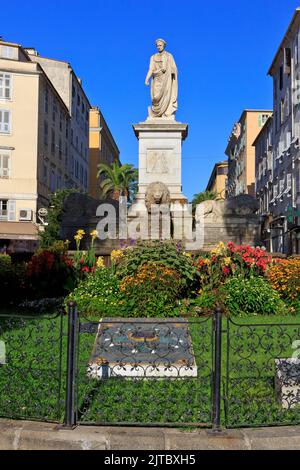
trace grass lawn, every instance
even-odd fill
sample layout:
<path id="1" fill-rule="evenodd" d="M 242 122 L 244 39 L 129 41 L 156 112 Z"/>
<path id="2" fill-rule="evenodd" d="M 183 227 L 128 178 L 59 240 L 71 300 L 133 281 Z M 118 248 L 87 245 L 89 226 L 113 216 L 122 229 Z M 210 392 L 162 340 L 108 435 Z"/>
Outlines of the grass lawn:
<path id="1" fill-rule="evenodd" d="M 80 333 L 78 378 L 78 417 L 80 422 L 144 424 L 202 425 L 211 423 L 211 366 L 212 362 L 211 319 L 192 319 L 189 326 L 198 370 L 198 378 L 180 379 L 146 379 L 138 380 L 114 378 L 99 381 L 87 378 L 86 368 L 95 338 L 95 334 Z M 293 352 L 292 342 L 300 339 L 300 317 L 291 316 L 281 317 L 265 317 L 254 316 L 233 319 L 233 323 L 223 319 L 222 393 L 223 397 L 222 421 L 232 426 L 300 423 L 300 407 L 289 411 L 283 409 L 276 399 L 274 388 L 275 358 L 290 358 Z M 66 318 L 55 317 L 30 319 L 9 319 L 0 315 L 0 339 L 6 344 L 6 364 L 0 366 L 0 416 L 4 417 L 56 421 L 62 421 L 64 414 L 66 357 Z M 228 344 L 227 328 L 229 328 L 230 343 Z M 64 335 L 60 335 L 61 327 Z"/>

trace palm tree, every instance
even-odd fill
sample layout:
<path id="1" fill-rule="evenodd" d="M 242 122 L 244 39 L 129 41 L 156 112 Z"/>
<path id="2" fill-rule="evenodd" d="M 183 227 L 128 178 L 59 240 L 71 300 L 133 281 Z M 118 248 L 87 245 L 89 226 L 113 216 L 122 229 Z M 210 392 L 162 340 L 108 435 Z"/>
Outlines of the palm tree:
<path id="1" fill-rule="evenodd" d="M 104 163 L 100 163 L 98 166 L 98 171 L 97 176 L 99 179 L 102 175 L 104 178 L 99 185 L 101 189 L 104 197 L 110 197 L 118 201 L 120 196 L 126 196 L 130 201 L 134 197 L 137 187 L 138 174 L 138 170 L 134 166 L 130 164 L 119 165 L 116 161 L 112 165 L 108 165 Z"/>
<path id="2" fill-rule="evenodd" d="M 195 194 L 193 197 L 192 202 L 193 209 L 195 209 L 197 205 L 207 200 L 215 200 L 217 197 L 218 196 L 216 192 L 210 191 L 206 191 Z"/>

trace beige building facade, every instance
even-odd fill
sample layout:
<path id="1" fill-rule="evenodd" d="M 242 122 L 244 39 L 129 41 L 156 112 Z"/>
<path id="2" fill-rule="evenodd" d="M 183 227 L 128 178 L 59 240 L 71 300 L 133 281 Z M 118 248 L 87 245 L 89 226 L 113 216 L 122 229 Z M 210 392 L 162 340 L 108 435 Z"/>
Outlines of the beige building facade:
<path id="1" fill-rule="evenodd" d="M 228 161 L 223 161 L 215 164 L 212 172 L 207 186 L 206 191 L 211 191 L 217 194 L 217 199 L 225 199 L 226 193 L 226 189 L 228 169 Z"/>
<path id="2" fill-rule="evenodd" d="M 0 41 L 0 249 L 6 247 L 13 251 L 33 251 L 38 243 L 39 209 L 47 207 L 49 203 L 49 194 L 58 189 L 76 187 L 86 192 L 88 185 L 88 121 L 85 113 L 86 128 L 83 133 L 86 139 L 85 152 L 82 152 L 82 160 L 86 162 L 81 179 L 80 166 L 78 172 L 78 179 L 74 178 L 75 166 L 72 161 L 71 133 L 72 125 L 72 117 L 68 106 L 39 62 L 32 60 L 32 56 L 21 46 L 17 44 Z"/>
<path id="3" fill-rule="evenodd" d="M 76 75 L 70 64 L 68 62 L 40 56 L 38 52 L 33 48 L 27 48 L 26 51 L 32 61 L 39 64 L 42 68 L 59 94 L 70 114 L 69 145 L 68 166 L 67 164 L 68 174 L 68 178 L 65 183 L 65 187 L 81 189 L 84 193 L 88 191 L 89 169 L 89 111 L 91 106 L 82 86 L 82 82 Z"/>
<path id="4" fill-rule="evenodd" d="M 255 149 L 253 143 L 265 123 L 272 114 L 272 110 L 257 110 L 245 109 L 237 123 L 235 123 L 228 142 L 225 152 L 228 157 L 228 169 L 227 192 L 228 197 L 236 196 L 240 194 L 247 194 L 255 196 Z"/>
<path id="5" fill-rule="evenodd" d="M 120 152 L 115 141 L 99 108 L 95 106 L 90 109 L 89 124 L 89 141 L 90 163 L 89 194 L 96 199 L 101 199 L 100 181 L 97 177 L 98 169 L 98 164 L 103 163 L 110 165 L 114 162 L 120 163 L 119 158 Z"/>

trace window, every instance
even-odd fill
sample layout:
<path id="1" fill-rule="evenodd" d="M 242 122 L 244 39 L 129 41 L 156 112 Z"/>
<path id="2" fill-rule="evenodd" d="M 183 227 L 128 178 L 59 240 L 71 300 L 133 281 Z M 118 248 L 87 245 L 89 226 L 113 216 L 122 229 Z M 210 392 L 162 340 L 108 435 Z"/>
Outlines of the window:
<path id="1" fill-rule="evenodd" d="M 276 198 L 278 194 L 278 186 L 277 184 L 273 186 L 273 198 Z"/>
<path id="2" fill-rule="evenodd" d="M 10 176 L 10 155 L 6 153 L 0 153 L 0 178 L 9 178 Z"/>
<path id="3" fill-rule="evenodd" d="M 62 159 L 62 140 L 63 139 L 59 138 L 59 159 Z"/>
<path id="4" fill-rule="evenodd" d="M 16 205 L 15 201 L 11 200 L 4 199 L 0 200 L 0 220 L 13 221 L 17 220 L 16 219 Z"/>
<path id="5" fill-rule="evenodd" d="M 52 168 L 51 172 L 50 181 L 50 188 L 51 192 L 54 192 L 56 188 L 55 187 L 55 172 Z"/>
<path id="6" fill-rule="evenodd" d="M 47 146 L 48 146 L 48 124 L 45 120 L 44 125 L 44 145 Z"/>
<path id="7" fill-rule="evenodd" d="M 44 97 L 44 110 L 46 114 L 48 114 L 49 106 L 49 94 L 48 87 L 45 88 Z"/>
<path id="8" fill-rule="evenodd" d="M 0 73 L 0 99 L 11 99 L 12 79 L 10 74 Z"/>
<path id="9" fill-rule="evenodd" d="M 279 89 L 282 90 L 283 88 L 283 66 L 280 67 L 279 76 Z"/>
<path id="10" fill-rule="evenodd" d="M 285 103 L 283 99 L 282 98 L 280 105 L 280 124 L 283 124 L 285 119 Z"/>
<path id="11" fill-rule="evenodd" d="M 61 173 L 58 173 L 57 178 L 57 189 L 61 189 L 62 187 L 62 177 Z"/>
<path id="12" fill-rule="evenodd" d="M 8 200 L 0 200 L 0 220 L 8 220 Z"/>
<path id="13" fill-rule="evenodd" d="M 61 111 L 60 113 L 60 120 L 59 124 L 60 132 L 62 132 L 63 126 L 63 116 Z"/>
<path id="14" fill-rule="evenodd" d="M 79 163 L 76 159 L 75 164 L 75 176 L 78 180 L 79 176 Z"/>
<path id="15" fill-rule="evenodd" d="M 83 174 L 84 174 L 83 170 L 83 166 L 81 164 L 80 167 L 80 181 L 82 185 L 83 183 Z"/>
<path id="16" fill-rule="evenodd" d="M 279 183 L 279 193 L 281 196 L 282 192 L 283 194 L 284 188 L 285 179 L 281 179 Z"/>
<path id="17" fill-rule="evenodd" d="M 56 120 L 57 108 L 57 104 L 55 99 L 53 99 L 53 103 L 52 118 L 53 122 L 57 121 Z"/>
<path id="18" fill-rule="evenodd" d="M 9 46 L 2 46 L 2 50 L 1 57 L 4 58 L 9 59 L 13 59 L 14 55 L 14 48 Z"/>
<path id="19" fill-rule="evenodd" d="M 0 133 L 5 133 L 9 134 L 11 131 L 11 112 L 7 110 L 0 110 Z"/>
<path id="20" fill-rule="evenodd" d="M 287 189 L 290 190 L 292 189 L 292 174 L 287 174 Z"/>
<path id="21" fill-rule="evenodd" d="M 51 130 L 51 154 L 54 155 L 55 155 L 55 132 L 53 128 Z"/>

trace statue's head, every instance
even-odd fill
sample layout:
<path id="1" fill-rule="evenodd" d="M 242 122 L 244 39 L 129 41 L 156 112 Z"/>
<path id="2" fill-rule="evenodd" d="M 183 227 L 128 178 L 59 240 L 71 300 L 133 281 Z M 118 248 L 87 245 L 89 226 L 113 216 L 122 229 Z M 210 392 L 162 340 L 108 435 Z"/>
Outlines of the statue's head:
<path id="1" fill-rule="evenodd" d="M 166 45 L 166 41 L 160 38 L 156 40 L 156 45 L 159 52 L 161 52 L 165 49 Z"/>
<path id="2" fill-rule="evenodd" d="M 146 192 L 145 199 L 145 203 L 149 213 L 151 212 L 151 206 L 154 205 L 165 204 L 169 205 L 170 203 L 170 193 L 168 188 L 164 183 L 160 182 L 153 182 L 148 185 Z"/>

